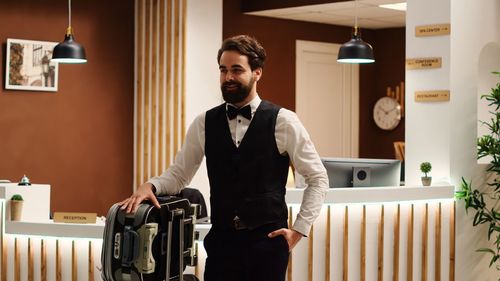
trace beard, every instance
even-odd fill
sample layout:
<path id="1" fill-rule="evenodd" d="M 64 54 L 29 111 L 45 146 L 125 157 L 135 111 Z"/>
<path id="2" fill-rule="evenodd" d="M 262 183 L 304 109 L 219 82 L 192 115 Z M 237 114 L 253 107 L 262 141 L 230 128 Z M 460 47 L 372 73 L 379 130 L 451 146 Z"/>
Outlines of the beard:
<path id="1" fill-rule="evenodd" d="M 236 81 L 228 82 L 224 82 L 221 86 L 221 90 L 223 98 L 225 102 L 233 104 L 241 102 L 245 100 L 248 96 L 251 90 L 251 85 L 253 85 L 254 79 L 252 78 L 247 85 L 245 85 L 241 83 Z"/>

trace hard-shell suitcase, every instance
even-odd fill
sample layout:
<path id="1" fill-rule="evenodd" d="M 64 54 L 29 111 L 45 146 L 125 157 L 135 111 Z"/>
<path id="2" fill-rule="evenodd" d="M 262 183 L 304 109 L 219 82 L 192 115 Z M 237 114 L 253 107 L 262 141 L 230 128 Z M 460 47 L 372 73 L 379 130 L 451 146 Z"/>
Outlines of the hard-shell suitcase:
<path id="1" fill-rule="evenodd" d="M 140 204 L 136 212 L 132 214 L 126 214 L 124 210 L 120 210 L 120 205 L 116 204 L 111 207 L 106 217 L 101 258 L 102 266 L 102 279 L 106 281 L 140 281 L 183 280 L 183 271 L 187 265 L 196 266 L 197 258 L 194 240 L 195 236 L 194 229 L 197 216 L 199 212 L 199 205 L 190 204 L 188 200 L 176 197 L 158 197 L 161 209 L 157 208 L 147 201 Z"/>

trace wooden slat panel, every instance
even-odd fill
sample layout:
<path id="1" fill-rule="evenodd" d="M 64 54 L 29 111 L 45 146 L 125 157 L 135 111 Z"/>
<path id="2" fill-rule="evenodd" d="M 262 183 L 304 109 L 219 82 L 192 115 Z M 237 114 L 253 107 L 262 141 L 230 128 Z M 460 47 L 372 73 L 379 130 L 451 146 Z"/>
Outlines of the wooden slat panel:
<path id="1" fill-rule="evenodd" d="M 143 125 L 144 129 L 144 149 L 143 153 L 144 160 L 143 173 L 143 177 L 141 182 L 145 182 L 151 176 L 148 172 L 149 162 L 149 156 L 150 158 L 149 150 L 151 143 L 151 135 L 149 123 L 151 110 L 150 103 L 151 94 L 150 89 L 150 76 L 151 78 L 150 70 L 151 66 L 150 62 L 151 54 L 150 48 L 151 32 L 151 1 L 146 1 L 145 16 L 145 34 L 144 38 L 145 42 L 144 53 L 144 82 L 143 80 L 144 88 L 144 121 Z"/>
<path id="2" fill-rule="evenodd" d="M 397 208 L 395 215 L 394 224 L 394 237 L 393 258 L 393 281 L 398 281 L 399 279 L 399 257 L 400 235 L 400 203 L 399 205 L 398 203 Z"/>
<path id="3" fill-rule="evenodd" d="M 182 41 L 181 46 L 182 50 L 181 69 L 181 127 L 181 134 L 182 142 L 184 142 L 185 132 L 186 132 L 185 123 L 185 112 L 186 104 L 185 106 L 186 95 L 185 91 L 186 69 L 185 64 L 186 66 L 186 28 L 187 6 L 187 0 L 182 0 L 182 15 L 181 22 Z"/>
<path id="4" fill-rule="evenodd" d="M 72 251 L 71 249 L 72 255 L 72 281 L 77 281 L 78 269 L 78 260 L 77 258 L 75 240 L 73 240 L 72 243 Z"/>
<path id="5" fill-rule="evenodd" d="M 309 281 L 313 281 L 313 266 L 314 262 L 313 257 L 313 248 L 314 242 L 313 244 L 314 236 L 314 224 L 311 228 L 308 241 L 308 279 Z"/>
<path id="6" fill-rule="evenodd" d="M 180 12 L 179 5 L 180 7 L 179 0 L 175 0 L 174 9 L 174 41 L 173 45 L 174 51 L 174 56 L 173 60 L 174 64 L 173 82 L 174 102 L 173 100 L 174 110 L 173 108 L 174 116 L 173 137 L 174 151 L 178 151 L 180 145 L 179 144 L 179 124 L 180 120 L 179 115 L 179 104 L 180 106 L 179 95 L 179 35 L 180 31 L 179 24 L 179 16 Z"/>
<path id="7" fill-rule="evenodd" d="M 383 281 L 384 258 L 383 252 L 384 248 L 384 205 L 381 205 L 380 218 L 379 217 L 378 232 L 378 255 L 377 280 L 379 281 Z"/>
<path id="8" fill-rule="evenodd" d="M 287 279 L 288 281 L 292 281 L 292 255 L 290 252 L 289 257 L 289 258 L 287 270 Z M 290 228 L 293 224 L 293 213 L 291 205 L 289 208 L 289 211 L 288 224 Z"/>
<path id="9" fill-rule="evenodd" d="M 413 239 L 414 217 L 414 206 L 415 205 L 411 204 L 410 212 L 409 213 L 408 226 L 408 230 L 407 251 L 407 281 L 412 281 L 413 279 Z"/>
<path id="10" fill-rule="evenodd" d="M 7 281 L 7 261 L 8 257 L 7 238 L 2 230 L 1 237 L 2 235 L 0 242 L 1 240 L 2 246 L 1 244 L 2 252 L 2 259 L 1 276 L 1 280 L 3 281 Z"/>
<path id="11" fill-rule="evenodd" d="M 326 232 L 325 243 L 326 244 L 325 249 L 325 281 L 330 281 L 330 268 L 331 258 L 330 254 L 331 250 L 331 207 L 332 206 L 328 205 L 327 210 Z"/>
<path id="12" fill-rule="evenodd" d="M 144 16 L 143 1 L 137 0 L 137 39 L 135 43 L 136 53 L 136 70 L 137 74 L 136 87 L 136 98 L 135 102 L 136 112 L 136 118 L 135 122 L 136 132 L 136 167 L 135 174 L 136 180 L 134 188 L 139 186 L 143 181 L 143 172 L 144 160 L 143 162 L 144 146 L 143 142 L 144 132 L 142 122 L 143 111 L 142 100 L 144 95 L 143 90 L 143 78 L 144 74 L 143 65 L 143 55 L 144 51 L 143 46 L 143 36 Z"/>
<path id="13" fill-rule="evenodd" d="M 41 261 L 41 281 L 47 281 L 47 253 L 45 240 L 42 239 L 41 242 L 41 257 L 40 255 Z"/>
<path id="14" fill-rule="evenodd" d="M 33 242 L 31 238 L 28 238 L 28 281 L 33 281 L 34 279 L 34 255 Z"/>
<path id="15" fill-rule="evenodd" d="M 454 200 L 453 205 L 450 209 L 450 254 L 449 277 L 449 281 L 454 281 L 455 279 L 455 230 L 456 232 L 455 225 L 455 219 L 456 203 Z"/>
<path id="16" fill-rule="evenodd" d="M 158 116 L 157 112 L 158 108 L 157 101 L 157 95 L 158 97 L 157 88 L 158 79 L 157 75 L 158 43 L 158 1 L 162 0 L 152 0 L 153 7 L 152 12 L 152 32 L 151 37 L 152 41 L 151 64 L 151 155 L 150 159 L 151 175 L 158 175 L 159 173 L 157 162 L 158 158 L 157 147 L 157 140 L 156 136 L 157 130 L 157 120 Z"/>
<path id="17" fill-rule="evenodd" d="M 56 281 L 62 281 L 62 273 L 61 260 L 61 256 L 60 241 L 58 240 L 56 240 Z"/>
<path id="18" fill-rule="evenodd" d="M 136 40 L 136 71 L 137 75 L 136 88 L 136 100 L 135 147 L 136 151 L 135 160 L 135 186 L 139 186 L 151 176 L 159 174 L 171 164 L 175 152 L 179 150 L 184 139 L 185 133 L 185 106 L 186 20 L 186 1 L 174 0 L 136 0 L 137 35 Z"/>
<path id="19" fill-rule="evenodd" d="M 93 246 L 92 241 L 89 241 L 88 250 L 88 276 L 89 276 L 88 280 L 90 281 L 94 281 L 94 257 Z"/>
<path id="20" fill-rule="evenodd" d="M 424 219 L 422 223 L 422 274 L 422 281 L 427 281 L 428 265 L 428 256 L 427 258 L 428 252 L 427 248 L 428 246 L 428 203 L 425 204 L 424 213 Z"/>
<path id="21" fill-rule="evenodd" d="M 164 133 L 166 137 L 166 155 L 165 164 L 167 168 L 170 164 L 172 155 L 171 151 L 172 139 L 172 128 L 171 123 L 173 118 L 172 117 L 172 87 L 172 56 L 171 52 L 172 44 L 172 20 L 171 22 L 172 14 L 172 0 L 167 0 L 167 23 L 166 46 L 167 61 L 166 78 L 167 78 L 166 85 L 166 115 L 166 125 Z"/>
<path id="22" fill-rule="evenodd" d="M 166 81 L 165 72 L 166 67 L 165 62 L 165 44 L 166 30 L 165 26 L 166 22 L 165 20 L 166 16 L 165 11 L 165 0 L 160 0 L 159 13 L 159 79 L 159 112 L 158 110 L 159 118 L 158 128 L 159 142 L 158 150 L 159 164 L 159 168 L 161 172 L 167 168 L 166 161 L 163 156 L 164 154 L 165 137 L 166 135 L 164 129 L 165 125 L 164 120 L 164 116 L 166 115 L 165 100 L 165 85 Z"/>
<path id="23" fill-rule="evenodd" d="M 360 256 L 360 279 L 361 281 L 365 281 L 366 279 L 366 207 L 367 206 L 363 205 L 362 214 L 361 227 Z"/>
<path id="24" fill-rule="evenodd" d="M 346 204 L 345 208 L 344 219 L 344 223 L 343 244 L 343 281 L 348 281 L 348 249 L 349 251 L 348 244 L 348 207 Z"/>
<path id="25" fill-rule="evenodd" d="M 19 281 L 21 280 L 20 263 L 20 250 L 19 239 L 16 237 L 14 241 L 14 279 L 15 281 Z"/>
<path id="26" fill-rule="evenodd" d="M 436 281 L 440 281 L 441 279 L 441 203 L 438 203 L 438 208 L 436 212 L 435 234 L 435 275 L 434 280 Z"/>

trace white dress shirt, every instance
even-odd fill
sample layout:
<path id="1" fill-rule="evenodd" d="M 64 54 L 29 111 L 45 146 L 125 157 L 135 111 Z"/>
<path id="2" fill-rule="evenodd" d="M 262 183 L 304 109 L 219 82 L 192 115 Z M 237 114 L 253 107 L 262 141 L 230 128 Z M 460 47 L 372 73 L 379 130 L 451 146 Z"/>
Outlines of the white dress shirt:
<path id="1" fill-rule="evenodd" d="M 296 171 L 305 178 L 306 185 L 300 210 L 292 228 L 302 234 L 307 236 L 314 221 L 319 214 L 329 186 L 326 171 L 307 132 L 295 113 L 281 107 L 277 117 L 275 131 L 275 136 L 278 149 L 282 155 L 288 155 Z M 158 194 L 178 194 L 182 188 L 188 185 L 199 167 L 205 154 L 205 113 L 201 113 L 191 124 L 186 135 L 185 142 L 177 155 L 173 164 L 160 176 L 151 178 L 149 182 L 155 186 Z M 228 122 L 234 144 L 238 147 L 252 121 L 239 115 Z M 253 117 L 261 101 L 260 97 L 258 96 L 249 103 Z"/>

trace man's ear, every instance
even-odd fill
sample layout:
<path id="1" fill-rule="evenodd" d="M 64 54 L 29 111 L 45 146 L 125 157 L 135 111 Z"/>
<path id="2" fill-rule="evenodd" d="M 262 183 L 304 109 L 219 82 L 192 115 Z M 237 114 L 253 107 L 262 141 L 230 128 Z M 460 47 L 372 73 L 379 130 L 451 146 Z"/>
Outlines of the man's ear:
<path id="1" fill-rule="evenodd" d="M 263 70 L 260 66 L 259 68 L 257 68 L 253 71 L 255 75 L 255 80 L 257 81 L 261 78 Z"/>

